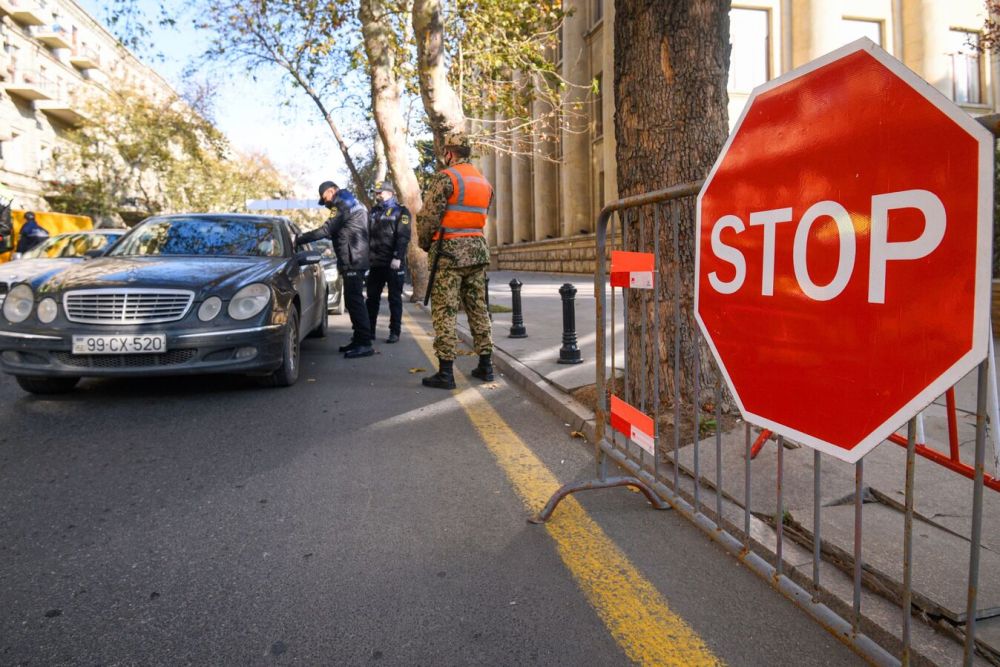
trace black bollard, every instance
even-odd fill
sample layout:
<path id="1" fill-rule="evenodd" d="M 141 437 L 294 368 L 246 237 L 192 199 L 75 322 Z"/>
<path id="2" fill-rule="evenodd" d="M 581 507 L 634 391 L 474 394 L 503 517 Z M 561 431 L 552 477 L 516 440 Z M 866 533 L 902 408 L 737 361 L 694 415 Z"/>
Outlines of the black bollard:
<path id="1" fill-rule="evenodd" d="M 517 278 L 513 278 L 509 283 L 512 295 L 512 324 L 509 335 L 510 338 L 525 338 L 527 335 L 523 320 L 521 297 L 521 290 L 522 284 Z"/>
<path id="2" fill-rule="evenodd" d="M 575 322 L 575 298 L 577 290 L 572 284 L 566 283 L 559 290 L 562 299 L 563 313 L 563 325 L 562 346 L 559 351 L 558 364 L 577 364 L 582 363 L 581 354 L 577 344 L 577 338 Z"/>

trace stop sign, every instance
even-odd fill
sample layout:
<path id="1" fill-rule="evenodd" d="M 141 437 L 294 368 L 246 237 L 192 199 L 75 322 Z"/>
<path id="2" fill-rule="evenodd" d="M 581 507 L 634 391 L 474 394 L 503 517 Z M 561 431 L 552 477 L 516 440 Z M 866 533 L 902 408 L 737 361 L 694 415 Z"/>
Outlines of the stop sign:
<path id="1" fill-rule="evenodd" d="M 851 462 L 860 458 L 985 359 L 988 339 L 992 222 L 993 137 L 971 117 L 871 41 L 863 38 L 755 90 L 699 194 L 696 260 L 696 317 L 745 419 Z"/>

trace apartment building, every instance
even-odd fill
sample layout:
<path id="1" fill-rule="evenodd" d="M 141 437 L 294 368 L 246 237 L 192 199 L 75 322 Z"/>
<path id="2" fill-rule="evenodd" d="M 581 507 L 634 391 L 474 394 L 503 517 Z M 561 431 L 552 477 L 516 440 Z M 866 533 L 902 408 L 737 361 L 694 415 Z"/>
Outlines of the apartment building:
<path id="1" fill-rule="evenodd" d="M 153 70 L 143 64 L 73 0 L 0 0 L 0 171 L 0 180 L 15 194 L 16 207 L 46 209 L 42 196 L 46 181 L 59 177 L 58 165 L 52 159 L 53 150 L 65 134 L 84 119 L 84 103 L 88 96 L 106 94 L 111 81 L 121 82 L 155 98 L 174 95 L 170 85 Z"/>
<path id="2" fill-rule="evenodd" d="M 563 26 L 560 70 L 565 79 L 583 85 L 596 80 L 604 90 L 591 98 L 589 131 L 564 131 L 556 151 L 557 163 L 540 158 L 550 149 L 540 135 L 524 139 L 533 145 L 534 157 L 484 153 L 477 162 L 497 189 L 486 232 L 500 269 L 587 272 L 593 271 L 595 218 L 605 203 L 617 199 L 617 175 L 615 171 L 614 100 L 611 78 L 614 68 L 614 0 L 564 0 L 564 7 L 574 10 Z M 732 50 L 728 86 L 730 124 L 735 124 L 753 88 L 862 36 L 872 39 L 972 115 L 983 115 L 1000 109 L 997 60 L 976 50 L 986 13 L 984 0 L 734 0 L 730 13 Z"/>

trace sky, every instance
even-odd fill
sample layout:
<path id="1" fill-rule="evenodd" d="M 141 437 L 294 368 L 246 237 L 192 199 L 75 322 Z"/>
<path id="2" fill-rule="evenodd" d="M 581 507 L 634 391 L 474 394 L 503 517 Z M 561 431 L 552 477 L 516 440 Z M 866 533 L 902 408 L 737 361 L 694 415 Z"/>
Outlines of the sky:
<path id="1" fill-rule="evenodd" d="M 312 197 L 319 183 L 325 180 L 347 181 L 347 170 L 332 135 L 313 104 L 301 93 L 294 92 L 284 85 L 278 72 L 258 72 L 255 80 L 246 71 L 212 65 L 213 71 L 203 70 L 198 73 L 213 81 L 218 87 L 215 109 L 215 122 L 238 150 L 264 152 L 280 170 L 294 180 L 297 197 Z M 151 54 L 162 54 L 162 60 L 140 52 L 135 55 L 161 75 L 180 93 L 183 89 L 183 71 L 208 45 L 208 36 L 192 26 L 190 17 L 178 22 L 177 28 L 153 28 Z M 101 24 L 107 26 L 106 3 L 99 0 L 78 0 L 79 4 Z M 157 0 L 137 0 L 148 16 L 157 17 Z"/>

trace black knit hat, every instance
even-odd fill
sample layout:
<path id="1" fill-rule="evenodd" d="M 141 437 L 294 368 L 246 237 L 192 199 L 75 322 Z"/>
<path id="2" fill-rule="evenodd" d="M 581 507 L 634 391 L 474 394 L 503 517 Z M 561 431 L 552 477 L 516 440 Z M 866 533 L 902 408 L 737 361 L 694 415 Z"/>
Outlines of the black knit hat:
<path id="1" fill-rule="evenodd" d="M 322 198 L 325 191 L 331 188 L 338 189 L 340 188 L 333 182 L 331 181 L 325 181 L 319 185 L 319 199 L 318 204 L 323 206 L 324 202 Z"/>

